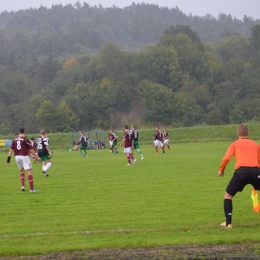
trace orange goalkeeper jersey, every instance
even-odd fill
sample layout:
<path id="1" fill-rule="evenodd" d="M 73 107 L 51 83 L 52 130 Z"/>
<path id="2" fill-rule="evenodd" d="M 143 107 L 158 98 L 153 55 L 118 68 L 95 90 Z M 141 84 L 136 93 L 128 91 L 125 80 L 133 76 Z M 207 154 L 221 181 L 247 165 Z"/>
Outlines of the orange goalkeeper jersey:
<path id="1" fill-rule="evenodd" d="M 241 138 L 231 144 L 222 160 L 221 167 L 220 165 L 219 171 L 223 173 L 231 157 L 234 156 L 235 160 L 235 169 L 237 169 L 241 167 L 259 167 L 260 169 L 260 145 L 256 142 L 250 139 L 246 138 Z"/>

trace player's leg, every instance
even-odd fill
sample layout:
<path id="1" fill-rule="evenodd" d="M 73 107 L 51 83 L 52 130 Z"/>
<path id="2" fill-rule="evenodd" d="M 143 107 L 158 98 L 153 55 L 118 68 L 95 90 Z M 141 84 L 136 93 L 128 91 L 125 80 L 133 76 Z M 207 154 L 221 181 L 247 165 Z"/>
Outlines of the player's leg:
<path id="1" fill-rule="evenodd" d="M 27 170 L 28 174 L 28 180 L 30 188 L 30 192 L 36 192 L 37 191 L 34 187 L 34 182 L 33 178 L 32 169 L 29 169 Z"/>
<path id="2" fill-rule="evenodd" d="M 137 149 L 138 153 L 140 156 L 141 160 L 143 160 L 143 155 L 140 149 L 139 142 L 134 142 L 134 149 Z"/>
<path id="3" fill-rule="evenodd" d="M 165 152 L 164 148 L 165 148 L 164 144 L 161 142 L 159 143 L 161 143 L 160 146 L 161 144 L 161 149 L 164 154 Z"/>
<path id="4" fill-rule="evenodd" d="M 144 158 L 141 150 L 139 149 L 137 149 L 138 153 L 140 156 L 141 160 L 145 159 Z"/>
<path id="5" fill-rule="evenodd" d="M 52 160 L 53 159 L 49 158 L 45 166 L 44 170 L 46 175 L 48 175 L 47 173 L 48 169 L 52 166 Z M 50 156 L 49 155 L 49 157 L 50 157 Z M 46 177 L 47 177 L 48 176 L 46 176 Z"/>
<path id="6" fill-rule="evenodd" d="M 116 140 L 114 143 L 113 141 L 113 149 L 114 153 L 118 153 L 117 146 L 116 148 L 117 142 Z"/>
<path id="7" fill-rule="evenodd" d="M 32 172 L 32 167 L 31 162 L 29 156 L 24 156 L 23 161 L 23 166 L 24 170 L 26 170 L 28 174 L 28 180 L 30 188 L 30 192 L 35 192 L 36 190 L 34 188 L 34 182 Z"/>
<path id="8" fill-rule="evenodd" d="M 130 147 L 129 150 L 130 159 L 133 160 L 134 165 L 136 162 L 136 158 L 134 158 L 132 149 Z"/>
<path id="9" fill-rule="evenodd" d="M 21 187 L 22 191 L 23 191 L 27 190 L 25 188 L 25 179 L 24 168 L 20 169 L 20 175 Z"/>
<path id="10" fill-rule="evenodd" d="M 154 143 L 154 147 L 157 155 L 158 153 L 158 140 L 155 140 Z"/>
<path id="11" fill-rule="evenodd" d="M 129 153 L 127 148 L 124 148 L 124 153 L 126 153 L 126 155 L 128 163 L 126 166 L 131 166 L 131 157 L 130 153 Z"/>
<path id="12" fill-rule="evenodd" d="M 46 178 L 47 176 L 48 178 L 48 175 L 45 169 L 46 169 L 46 167 L 47 161 L 46 163 L 47 160 L 45 156 L 44 157 L 40 157 L 42 164 L 42 172 Z"/>
<path id="13" fill-rule="evenodd" d="M 113 153 L 114 152 L 113 149 L 113 144 L 110 140 L 109 142 L 110 146 L 109 150 L 111 150 L 109 151 Z"/>
<path id="14" fill-rule="evenodd" d="M 225 191 L 224 200 L 224 212 L 226 221 L 221 224 L 221 226 L 225 228 L 225 227 L 232 228 L 232 215 L 233 207 L 232 202 L 233 196 L 229 194 L 226 192 Z"/>
<path id="15" fill-rule="evenodd" d="M 24 156 L 15 156 L 15 160 L 20 172 L 20 177 L 21 187 L 22 191 L 25 191 L 25 181 L 24 178 L 25 180 L 24 170 L 25 172 L 24 167 Z"/>
<path id="16" fill-rule="evenodd" d="M 83 153 L 84 147 L 82 146 L 80 146 L 80 150 L 79 150 L 81 155 L 84 156 L 84 151 Z"/>
<path id="17" fill-rule="evenodd" d="M 244 174 L 242 175 L 237 172 L 241 170 L 239 169 L 237 170 L 236 170 L 227 187 L 224 196 L 224 212 L 226 221 L 221 224 L 221 227 L 224 228 L 232 228 L 232 219 L 233 205 L 232 200 L 238 191 L 242 191 L 247 184 L 248 183 L 248 179 L 247 174 Z M 242 171 L 244 170 L 242 169 L 241 169 Z M 244 179 L 243 177 L 244 175 Z"/>
<path id="18" fill-rule="evenodd" d="M 167 144 L 168 150 L 170 150 L 169 139 L 165 139 L 167 140 L 164 140 L 164 146 L 165 148 Z"/>

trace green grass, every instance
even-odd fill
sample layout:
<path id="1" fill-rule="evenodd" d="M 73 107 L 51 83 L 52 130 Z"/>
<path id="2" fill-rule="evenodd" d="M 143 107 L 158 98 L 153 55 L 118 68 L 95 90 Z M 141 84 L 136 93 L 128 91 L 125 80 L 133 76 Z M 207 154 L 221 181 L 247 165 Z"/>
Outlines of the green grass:
<path id="1" fill-rule="evenodd" d="M 234 164 L 232 160 L 227 168 L 225 178 L 220 178 L 217 174 L 221 160 L 230 142 L 184 143 L 172 145 L 170 152 L 156 154 L 152 146 L 141 146 L 145 159 L 141 162 L 137 153 L 134 153 L 138 159 L 136 166 L 126 167 L 127 162 L 125 156 L 122 152 L 123 148 L 119 148 L 120 154 L 111 154 L 107 150 L 89 151 L 89 158 L 82 158 L 78 152 L 68 152 L 64 150 L 55 150 L 53 165 L 49 171 L 50 177 L 44 179 L 39 162 L 33 165 L 35 187 L 40 191 L 35 194 L 20 191 L 19 173 L 13 157 L 9 166 L 1 166 L 1 186 L 0 193 L 1 197 L 0 218 L 0 256 L 44 254 L 50 252 L 104 248 L 148 247 L 169 245 L 242 243 L 259 241 L 259 235 L 257 231 L 260 226 L 259 215 L 252 210 L 251 187 L 247 186 L 242 193 L 236 195 L 233 205 L 233 229 L 226 231 L 219 230 L 219 224 L 224 221 L 223 204 L 223 197 L 226 186 L 233 173 Z M 3 163 L 6 159 L 7 153 L 0 153 L 0 158 Z"/>

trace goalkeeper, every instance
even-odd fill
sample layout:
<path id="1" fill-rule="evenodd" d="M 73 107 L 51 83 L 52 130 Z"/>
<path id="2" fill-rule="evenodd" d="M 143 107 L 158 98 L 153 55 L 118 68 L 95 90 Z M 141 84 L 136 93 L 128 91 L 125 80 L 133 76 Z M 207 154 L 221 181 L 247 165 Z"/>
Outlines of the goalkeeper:
<path id="1" fill-rule="evenodd" d="M 235 196 L 237 192 L 241 192 L 247 184 L 251 184 L 255 190 L 260 190 L 260 147 L 258 143 L 248 138 L 248 127 L 242 124 L 238 126 L 237 131 L 238 140 L 234 142 L 229 146 L 227 151 L 225 155 L 222 160 L 221 165 L 219 169 L 218 175 L 223 178 L 224 174 L 224 171 L 231 157 L 234 156 L 235 160 L 235 171 L 226 189 L 224 197 L 224 212 L 226 221 L 221 224 L 221 228 L 226 229 L 232 228 L 232 211 L 233 207 L 232 202 L 233 197 Z"/>

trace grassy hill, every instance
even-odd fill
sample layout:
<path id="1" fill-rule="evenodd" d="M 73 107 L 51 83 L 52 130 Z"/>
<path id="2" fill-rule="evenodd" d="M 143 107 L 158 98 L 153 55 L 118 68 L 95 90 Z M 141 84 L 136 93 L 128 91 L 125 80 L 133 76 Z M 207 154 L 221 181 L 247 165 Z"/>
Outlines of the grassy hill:
<path id="1" fill-rule="evenodd" d="M 232 141 L 236 140 L 236 131 L 237 125 L 227 125 L 223 126 L 202 126 L 179 128 L 170 129 L 166 128 L 170 136 L 170 142 L 173 143 L 206 142 L 221 141 Z M 71 133 L 57 133 L 53 134 L 48 134 L 51 143 L 51 147 L 55 149 L 64 149 L 67 147 L 71 147 L 72 145 Z M 152 144 L 154 132 L 154 129 L 140 129 L 139 132 L 140 136 L 139 139 L 141 144 Z M 248 124 L 250 137 L 251 139 L 260 140 L 260 124 Z M 14 138 L 14 135 L 7 135 L 5 136 L 0 136 L 0 139 Z M 119 136 L 119 140 L 123 139 L 122 138 L 122 130 L 116 130 L 116 132 Z M 33 136 L 37 138 L 38 134 L 28 135 L 28 137 Z M 94 140 L 95 135 L 92 136 Z M 95 130 L 92 131 L 95 132 Z"/>

